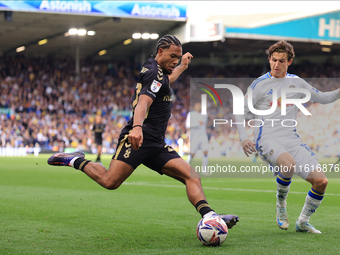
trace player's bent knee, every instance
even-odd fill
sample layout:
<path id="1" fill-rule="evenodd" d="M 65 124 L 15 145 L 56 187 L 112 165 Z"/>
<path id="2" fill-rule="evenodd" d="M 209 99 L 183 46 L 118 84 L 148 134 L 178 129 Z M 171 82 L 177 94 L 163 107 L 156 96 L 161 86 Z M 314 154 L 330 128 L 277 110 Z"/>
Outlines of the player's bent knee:
<path id="1" fill-rule="evenodd" d="M 122 183 L 114 182 L 104 182 L 102 186 L 107 189 L 110 190 L 115 190 L 119 188 L 121 184 Z"/>
<path id="2" fill-rule="evenodd" d="M 286 159 L 288 160 L 284 160 L 282 163 L 282 166 L 287 167 L 285 168 L 293 169 L 296 164 L 295 160 L 293 159 Z"/>
<path id="3" fill-rule="evenodd" d="M 196 179 L 200 180 L 201 179 L 199 173 L 198 173 L 193 170 L 193 171 L 190 172 L 190 174 L 187 179 Z"/>
<path id="4" fill-rule="evenodd" d="M 296 164 L 296 162 L 292 156 L 288 153 L 282 153 L 278 158 L 276 162 L 279 166 L 285 167 L 285 169 L 290 169 L 290 170 L 294 168 Z"/>
<path id="5" fill-rule="evenodd" d="M 187 179 L 187 180 L 195 182 L 199 182 L 200 184 L 201 180 L 201 179 L 199 175 L 197 176 L 189 176 L 191 177 Z"/>
<path id="6" fill-rule="evenodd" d="M 322 189 L 326 189 L 326 188 L 328 184 L 328 179 L 327 178 L 323 178 L 318 182 L 320 183 L 318 183 L 320 188 Z"/>
<path id="7" fill-rule="evenodd" d="M 109 185 L 105 186 L 106 189 L 111 190 L 115 190 L 119 188 L 120 186 L 121 185 L 117 185 L 113 184 L 115 185 Z"/>
<path id="8" fill-rule="evenodd" d="M 188 185 L 188 184 L 192 184 L 196 186 L 201 186 L 201 181 L 200 177 L 196 177 L 198 178 L 190 178 L 186 180 L 185 184 Z"/>
<path id="9" fill-rule="evenodd" d="M 193 173 L 193 174 L 188 175 L 190 176 L 186 176 L 182 178 L 178 179 L 179 180 L 184 184 L 186 185 L 188 182 L 195 183 L 201 183 L 201 179 L 199 175 L 200 174 L 198 174 Z"/>
<path id="10" fill-rule="evenodd" d="M 325 192 L 326 188 L 328 184 L 328 179 L 326 178 L 318 178 L 320 179 L 316 179 L 313 183 L 313 185 L 312 183 L 314 189 L 319 192 Z"/>
<path id="11" fill-rule="evenodd" d="M 290 160 L 287 162 L 287 166 L 290 167 L 294 167 L 296 164 L 295 160 Z"/>

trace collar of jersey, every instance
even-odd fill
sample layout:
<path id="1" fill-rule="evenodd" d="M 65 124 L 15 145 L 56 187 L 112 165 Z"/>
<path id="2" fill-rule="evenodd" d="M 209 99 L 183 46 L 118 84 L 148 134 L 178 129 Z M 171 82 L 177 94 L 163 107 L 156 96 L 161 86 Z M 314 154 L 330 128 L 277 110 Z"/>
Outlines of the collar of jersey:
<path id="1" fill-rule="evenodd" d="M 274 77 L 270 74 L 270 70 L 268 73 L 268 76 L 271 78 L 276 78 Z M 289 76 L 288 75 L 287 71 L 285 77 Z"/>

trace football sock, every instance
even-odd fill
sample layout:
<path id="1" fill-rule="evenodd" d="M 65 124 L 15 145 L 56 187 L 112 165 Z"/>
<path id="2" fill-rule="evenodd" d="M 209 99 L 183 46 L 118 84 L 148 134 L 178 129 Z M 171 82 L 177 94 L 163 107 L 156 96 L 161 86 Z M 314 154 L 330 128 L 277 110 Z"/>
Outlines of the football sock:
<path id="1" fill-rule="evenodd" d="M 78 158 L 74 161 L 73 166 L 74 168 L 80 170 L 84 172 L 84 170 L 83 170 L 86 165 L 92 161 L 88 160 L 87 160 L 83 158 Z"/>
<path id="2" fill-rule="evenodd" d="M 304 206 L 299 217 L 299 223 L 308 222 L 311 216 L 319 206 L 321 203 L 324 196 L 324 193 L 321 193 L 316 191 L 312 188 L 311 188 L 306 197 Z"/>
<path id="3" fill-rule="evenodd" d="M 286 201 L 288 194 L 291 182 L 291 178 L 284 177 L 281 173 L 279 173 L 276 180 L 277 184 L 277 195 L 276 193 L 277 200 L 276 205 L 280 207 L 286 207 Z"/>
<path id="4" fill-rule="evenodd" d="M 74 167 L 74 162 L 80 157 L 76 157 L 72 158 L 72 160 L 70 162 L 70 166 Z"/>
<path id="5" fill-rule="evenodd" d="M 190 164 L 192 159 L 191 154 L 189 154 L 187 159 L 187 163 Z"/>
<path id="6" fill-rule="evenodd" d="M 217 214 L 213 211 L 211 211 L 207 213 L 202 217 L 210 217 L 215 214 Z"/>
<path id="7" fill-rule="evenodd" d="M 207 155 L 203 155 L 202 162 L 203 169 L 207 169 L 208 161 L 208 156 Z"/>
<path id="8" fill-rule="evenodd" d="M 212 211 L 213 211 L 210 207 L 208 203 L 206 202 L 208 201 L 202 200 L 198 202 L 195 206 L 196 209 L 201 215 L 203 219 L 204 215 Z"/>

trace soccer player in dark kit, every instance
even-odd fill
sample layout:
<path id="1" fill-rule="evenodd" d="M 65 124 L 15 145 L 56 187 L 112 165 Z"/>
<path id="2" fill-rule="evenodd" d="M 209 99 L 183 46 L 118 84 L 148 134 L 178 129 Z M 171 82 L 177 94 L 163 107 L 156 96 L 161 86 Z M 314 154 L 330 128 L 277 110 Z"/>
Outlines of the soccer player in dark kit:
<path id="1" fill-rule="evenodd" d="M 102 145 L 103 140 L 102 136 L 105 128 L 105 126 L 102 122 L 102 118 L 101 115 L 96 115 L 95 122 L 95 123 L 93 126 L 92 130 L 94 133 L 94 140 L 97 147 L 97 155 L 96 162 L 101 162 L 100 155 L 101 157 Z"/>
<path id="2" fill-rule="evenodd" d="M 156 51 L 151 58 L 144 63 L 134 92 L 132 105 L 133 109 L 133 115 L 126 126 L 122 129 L 118 143 L 116 152 L 113 156 L 108 171 L 102 164 L 89 161 L 82 152 L 68 153 L 59 153 L 55 154 L 48 159 L 48 164 L 56 166 L 70 166 L 82 171 L 99 184 L 105 188 L 112 190 L 117 189 L 133 172 L 141 163 L 160 174 L 164 174 L 178 180 L 186 185 L 186 192 L 189 200 L 202 217 L 217 215 L 210 207 L 206 200 L 198 173 L 175 152 L 171 146 L 167 146 L 164 141 L 166 128 L 171 114 L 172 99 L 172 94 L 170 86 L 189 65 L 193 56 L 189 53 L 185 53 L 182 57 L 182 47 L 181 42 L 174 36 L 170 35 L 166 35 L 158 40 L 156 47 Z M 228 228 L 232 228 L 240 219 L 235 215 L 219 215 L 226 223 Z"/>

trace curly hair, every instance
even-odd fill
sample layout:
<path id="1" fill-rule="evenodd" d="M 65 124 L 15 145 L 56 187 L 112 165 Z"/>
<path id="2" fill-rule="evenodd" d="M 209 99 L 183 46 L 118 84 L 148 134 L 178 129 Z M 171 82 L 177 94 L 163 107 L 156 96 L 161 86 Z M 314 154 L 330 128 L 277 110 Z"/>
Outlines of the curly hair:
<path id="1" fill-rule="evenodd" d="M 268 56 L 271 57 L 274 52 L 280 52 L 278 53 L 286 52 L 287 54 L 288 61 L 289 61 L 295 57 L 295 54 L 293 46 L 289 43 L 283 40 L 280 41 L 272 45 L 268 48 Z"/>

